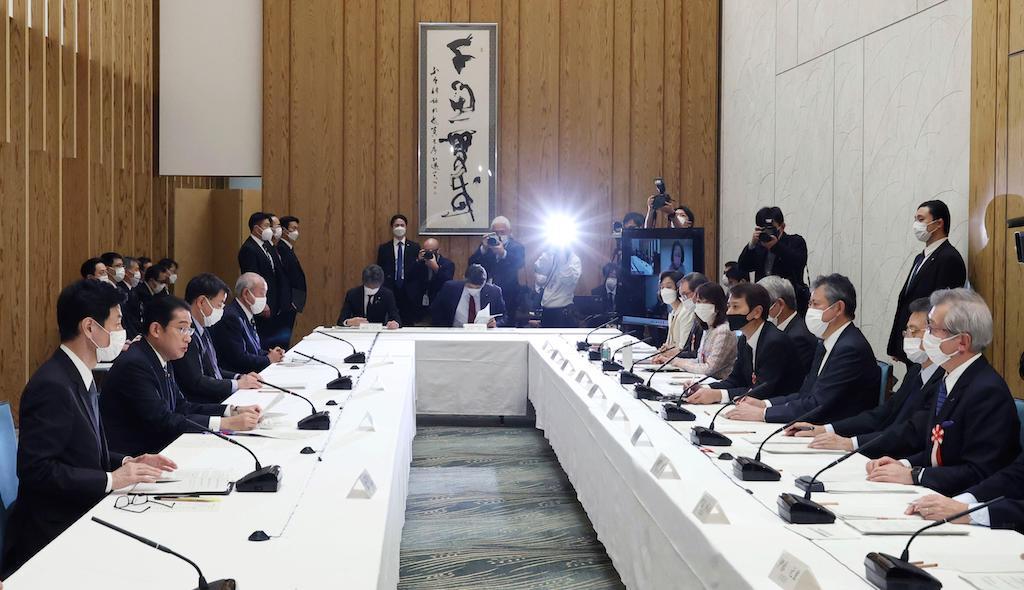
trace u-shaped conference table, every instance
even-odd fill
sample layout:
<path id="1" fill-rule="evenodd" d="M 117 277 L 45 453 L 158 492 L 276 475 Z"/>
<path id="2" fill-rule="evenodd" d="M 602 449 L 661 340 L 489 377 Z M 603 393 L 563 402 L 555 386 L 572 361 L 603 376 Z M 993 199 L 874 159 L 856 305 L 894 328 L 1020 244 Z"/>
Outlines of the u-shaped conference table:
<path id="1" fill-rule="evenodd" d="M 417 414 L 521 415 L 530 400 L 542 428 L 625 585 L 638 589 L 699 588 L 870 588 L 864 576 L 864 555 L 873 550 L 899 555 L 907 535 L 864 535 L 853 526 L 866 520 L 898 523 L 907 504 L 923 490 L 880 486 L 864 489 L 864 458 L 857 455 L 827 473 L 824 480 L 851 492 L 814 494 L 840 517 L 834 525 L 787 525 L 776 513 L 778 493 L 795 490 L 794 478 L 815 472 L 837 455 L 810 452 L 802 442 L 769 443 L 763 459 L 783 472 L 780 482 L 740 482 L 733 477 L 731 462 L 715 458 L 720 451 L 752 457 L 757 443 L 777 426 L 717 420 L 716 427 L 733 439 L 732 447 L 711 449 L 692 446 L 688 435 L 691 425 L 707 425 L 718 406 L 695 407 L 696 422 L 665 422 L 654 403 L 641 401 L 575 347 L 584 330 L 502 329 L 484 331 L 411 328 L 388 332 L 330 328 L 369 357 L 357 370 L 342 362 L 350 347 L 323 334 L 311 333 L 292 349 L 335 365 L 356 382 L 351 392 L 323 389 L 337 375 L 332 368 L 292 355 L 261 373 L 266 381 L 295 389 L 332 416 L 329 431 L 297 431 L 293 425 L 310 411 L 308 403 L 288 395 L 277 401 L 265 436 L 240 435 L 233 438 L 249 446 L 264 465 L 279 464 L 283 479 L 277 493 L 231 493 L 212 502 L 149 503 L 132 512 L 114 507 L 122 493 L 109 495 L 4 583 L 8 590 L 63 588 L 191 589 L 197 582 L 194 570 L 185 563 L 89 521 L 94 515 L 172 548 L 196 562 L 209 580 L 233 577 L 241 589 L 342 588 L 395 588 L 399 577 L 399 554 Z M 948 524 L 939 528 L 966 534 L 919 537 L 911 556 L 938 565 L 929 571 L 951 589 L 1024 578 L 1024 535 Z M 165 451 L 184 471 L 204 470 L 234 480 L 253 469 L 249 454 L 206 433 L 179 436 Z M 269 389 L 236 392 L 228 403 L 271 405 L 279 393 Z M 683 390 L 670 373 L 661 373 L 652 382 L 666 395 Z M 264 531 L 271 539 L 260 542 L 247 540 L 254 531 Z M 590 336 L 594 342 L 618 333 L 604 329 Z"/>

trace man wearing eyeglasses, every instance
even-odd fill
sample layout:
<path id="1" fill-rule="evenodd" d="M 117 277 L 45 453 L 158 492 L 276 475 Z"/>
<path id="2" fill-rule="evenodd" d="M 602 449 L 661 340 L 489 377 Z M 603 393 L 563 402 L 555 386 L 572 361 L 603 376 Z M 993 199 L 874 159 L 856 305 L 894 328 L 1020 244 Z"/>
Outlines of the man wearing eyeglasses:
<path id="1" fill-rule="evenodd" d="M 193 332 L 192 320 L 188 304 L 176 297 L 169 296 L 151 300 L 144 308 L 144 338 L 134 344 L 115 361 L 104 383 L 104 393 L 99 402 L 111 449 L 130 455 L 159 451 L 184 433 L 198 431 L 187 419 L 207 426 L 211 429 L 243 431 L 255 428 L 262 413 L 258 405 L 237 407 L 219 404 L 196 403 L 186 400 L 180 390 L 168 363 L 186 355 Z"/>

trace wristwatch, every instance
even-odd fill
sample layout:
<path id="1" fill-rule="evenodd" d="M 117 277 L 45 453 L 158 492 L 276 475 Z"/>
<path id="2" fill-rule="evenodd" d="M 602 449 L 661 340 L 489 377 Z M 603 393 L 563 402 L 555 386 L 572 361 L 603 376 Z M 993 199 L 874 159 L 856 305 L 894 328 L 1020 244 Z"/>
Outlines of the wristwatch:
<path id="1" fill-rule="evenodd" d="M 913 467 L 911 471 L 912 481 L 913 485 L 921 485 L 920 479 L 924 469 L 923 467 Z"/>

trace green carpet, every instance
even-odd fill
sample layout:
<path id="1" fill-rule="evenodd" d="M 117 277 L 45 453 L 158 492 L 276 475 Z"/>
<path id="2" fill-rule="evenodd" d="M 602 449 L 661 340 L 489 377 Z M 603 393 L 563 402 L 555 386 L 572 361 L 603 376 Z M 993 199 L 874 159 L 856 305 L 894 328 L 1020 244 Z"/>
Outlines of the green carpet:
<path id="1" fill-rule="evenodd" d="M 401 550 L 400 589 L 552 589 L 587 590 L 624 588 L 544 436 L 533 428 L 432 426 L 419 428 L 414 442 L 409 494 Z"/>

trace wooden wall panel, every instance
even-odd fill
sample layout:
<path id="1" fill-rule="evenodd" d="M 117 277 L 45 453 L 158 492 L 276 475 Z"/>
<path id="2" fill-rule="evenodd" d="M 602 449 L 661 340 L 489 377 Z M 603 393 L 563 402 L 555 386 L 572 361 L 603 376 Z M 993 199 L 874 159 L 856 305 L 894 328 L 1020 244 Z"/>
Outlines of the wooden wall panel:
<path id="1" fill-rule="evenodd" d="M 410 238 L 423 241 L 416 233 L 418 194 L 418 22 L 496 22 L 499 28 L 499 95 L 498 212 L 511 218 L 515 234 L 528 244 L 528 269 L 540 251 L 543 220 L 552 209 L 576 214 L 587 238 L 581 252 L 586 270 L 578 292 L 585 293 L 600 282 L 600 268 L 611 252 L 610 222 L 631 210 L 642 210 L 655 176 L 665 176 L 673 194 L 681 195 L 707 229 L 707 244 L 714 244 L 717 218 L 719 0 L 359 0 L 341 3 L 324 0 L 264 0 L 264 200 L 266 209 L 300 216 L 303 226 L 299 247 L 313 291 L 296 328 L 300 333 L 336 317 L 343 289 L 358 283 L 361 268 L 374 260 L 376 246 L 390 237 L 387 219 L 398 211 L 410 216 Z M 479 237 L 441 237 L 442 251 L 455 261 L 460 276 Z M 707 247 L 705 265 L 716 269 L 715 248 Z"/>
<path id="2" fill-rule="evenodd" d="M 79 278 L 79 266 L 87 258 L 109 250 L 158 258 L 172 254 L 167 238 L 170 222 L 167 197 L 177 186 L 196 185 L 208 188 L 223 186 L 222 179 L 170 177 L 153 179 L 154 0 L 15 0 L 9 15 L 7 2 L 1 2 L 0 55 L 0 91 L 0 206 L 5 212 L 0 221 L 0 258 L 8 272 L 0 290 L 0 399 L 16 403 L 26 378 L 58 345 L 54 306 L 61 287 Z M 32 9 L 32 27 L 27 26 Z"/>

